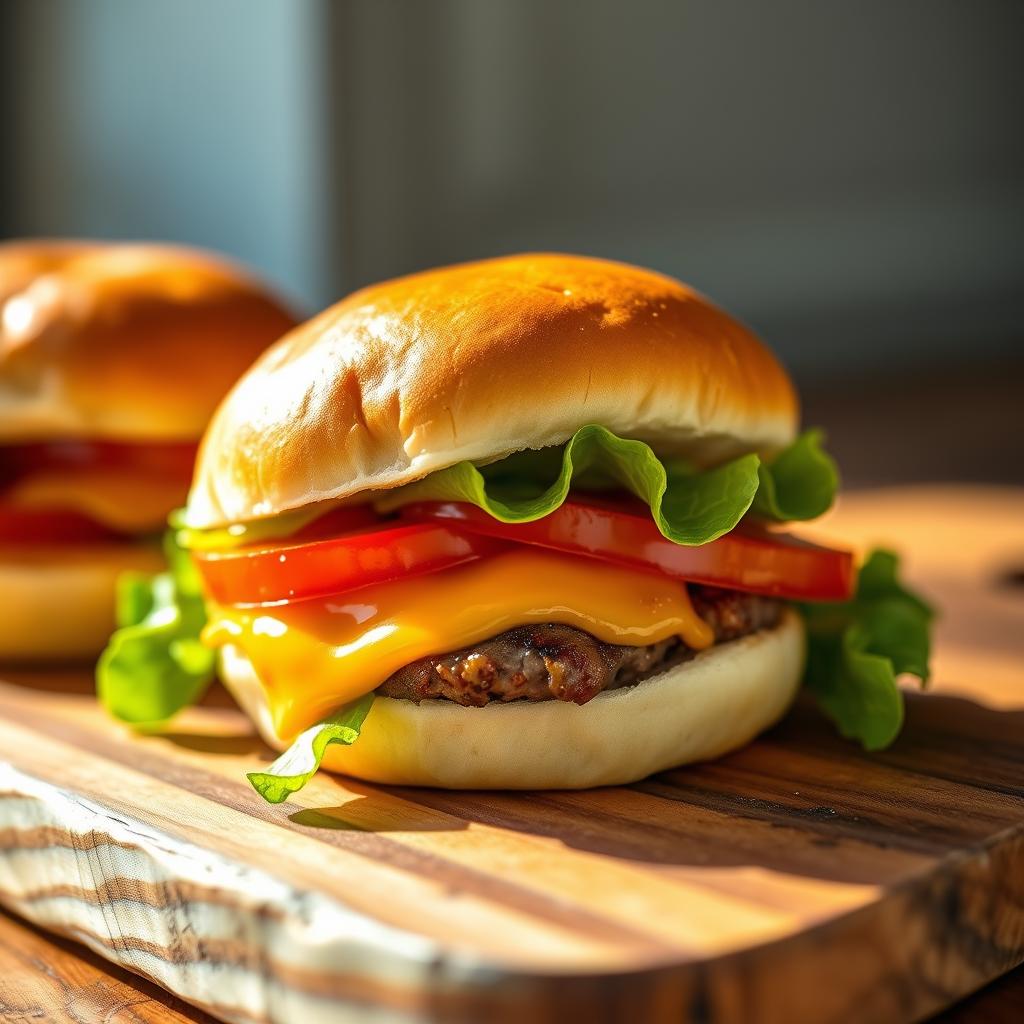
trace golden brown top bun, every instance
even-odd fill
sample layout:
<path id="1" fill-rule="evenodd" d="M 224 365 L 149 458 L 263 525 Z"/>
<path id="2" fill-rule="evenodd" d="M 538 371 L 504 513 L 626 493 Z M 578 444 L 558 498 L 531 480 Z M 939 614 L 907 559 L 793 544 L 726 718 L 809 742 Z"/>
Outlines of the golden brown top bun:
<path id="1" fill-rule="evenodd" d="M 792 384 L 770 351 L 745 327 L 686 286 L 666 276 L 620 263 L 570 255 L 526 254 L 438 269 L 364 288 L 293 331 L 266 352 L 232 390 L 213 419 L 202 444 L 188 512 L 189 523 L 202 527 L 268 516 L 323 500 L 347 498 L 368 490 L 395 487 L 462 460 L 489 461 L 519 450 L 561 444 L 585 423 L 598 423 L 623 436 L 645 440 L 661 452 L 712 462 L 746 451 L 769 451 L 787 443 L 795 434 L 798 410 Z"/>
<path id="2" fill-rule="evenodd" d="M 198 440 L 217 402 L 260 352 L 296 323 L 294 318 L 256 280 L 230 264 L 205 253 L 170 246 L 62 241 L 0 243 L 0 442 L 78 438 L 125 440 Z"/>

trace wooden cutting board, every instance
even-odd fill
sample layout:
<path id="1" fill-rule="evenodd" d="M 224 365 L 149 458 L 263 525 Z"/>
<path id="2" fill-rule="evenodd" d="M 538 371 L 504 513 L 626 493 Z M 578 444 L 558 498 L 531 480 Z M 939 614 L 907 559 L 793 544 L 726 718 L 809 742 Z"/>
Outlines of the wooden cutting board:
<path id="1" fill-rule="evenodd" d="M 26 918 L 69 935 L 226 1021 L 442 1020 L 447 1021 L 684 1020 L 752 1022 L 913 1020 L 940 1008 L 1024 959 L 1024 539 L 1024 491 L 916 489 L 849 496 L 821 532 L 858 541 L 882 540 L 904 548 L 910 577 L 943 605 L 933 694 L 909 697 L 907 729 L 890 751 L 871 756 L 840 740 L 806 702 L 761 741 L 716 763 L 665 773 L 633 786 L 580 793 L 462 793 L 376 787 L 322 776 L 281 807 L 266 806 L 248 786 L 243 772 L 269 755 L 234 708 L 210 705 L 185 714 L 163 735 L 137 738 L 106 718 L 89 699 L 83 674 L 21 675 L 0 686 L 0 900 Z"/>

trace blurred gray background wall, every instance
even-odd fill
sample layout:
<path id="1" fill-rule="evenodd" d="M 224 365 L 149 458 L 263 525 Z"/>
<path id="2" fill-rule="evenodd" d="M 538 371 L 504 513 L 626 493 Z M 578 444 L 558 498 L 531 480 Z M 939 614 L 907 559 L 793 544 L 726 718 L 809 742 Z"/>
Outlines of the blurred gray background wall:
<path id="1" fill-rule="evenodd" d="M 171 238 L 224 250 L 263 269 L 310 312 L 362 283 L 427 265 L 529 248 L 576 250 L 637 261 L 682 276 L 758 327 L 804 380 L 915 364 L 925 351 L 944 361 L 1011 358 L 1024 335 L 1024 4 L 1017 0 L 688 0 L 217 0 L 9 0 L 0 7 L 5 154 L 0 229 L 4 235 L 49 234 Z"/>
<path id="2" fill-rule="evenodd" d="M 7 171 L 0 226 L 6 235 L 67 235 L 169 239 L 222 249 L 261 268 L 293 295 L 314 306 L 323 303 L 334 287 L 320 199 L 333 187 L 321 156 L 330 125 L 326 113 L 325 71 L 318 44 L 324 12 L 320 4 L 276 0 L 8 0 L 0 6 L 1 71 L 8 122 L 3 163 Z"/>

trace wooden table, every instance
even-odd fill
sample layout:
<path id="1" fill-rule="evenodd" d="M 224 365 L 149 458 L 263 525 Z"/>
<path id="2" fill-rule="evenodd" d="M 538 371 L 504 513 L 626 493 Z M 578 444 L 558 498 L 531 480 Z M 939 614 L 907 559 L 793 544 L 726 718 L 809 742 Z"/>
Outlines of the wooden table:
<path id="1" fill-rule="evenodd" d="M 1005 489 L 943 489 L 927 488 L 848 495 L 835 516 L 821 524 L 819 532 L 865 542 L 896 539 L 907 555 L 909 575 L 937 599 L 944 609 L 935 661 L 936 693 L 945 698 L 963 697 L 997 711 L 1011 713 L 1024 707 L 1024 500 L 1024 492 Z M 66 940 L 52 940 L 27 925 L 0 916 L 0 1021 L 27 1020 L 199 1021 L 209 1019 L 166 996 L 149 984 L 112 967 Z M 942 1015 L 941 1021 L 1018 1021 L 1024 1011 L 1024 978 L 1019 971 Z M 1018 800 L 1024 792 L 1024 766 L 1021 762 L 1019 779 L 1009 765 L 1004 795 Z M 771 741 L 781 748 L 800 726 L 800 714 Z M 876 1009 L 874 1020 L 901 1019 L 894 1007 Z M 966 717 L 984 717 L 986 713 L 967 702 L 960 705 Z M 1020 937 L 1015 934 L 1005 939 L 1015 949 Z"/>
<path id="2" fill-rule="evenodd" d="M 113 1024 L 215 1024 L 214 1019 L 179 1000 L 145 980 L 107 962 L 77 943 L 47 934 L 0 911 L 0 1020 L 7 1024 L 32 1024 L 43 1021 L 53 1024 L 89 1024 L 100 1021 Z M 930 1020 L 930 1024 L 1017 1024 L 1024 1019 L 1024 966 L 1007 975 Z"/>
<path id="3" fill-rule="evenodd" d="M 104 960 L 77 943 L 47 934 L 5 913 L 0 912 L 0 1020 L 6 1024 L 32 1024 L 45 1021 L 54 1024 L 87 1024 L 96 1020 L 113 1024 L 213 1024 L 213 1019 L 177 999 L 151 983 Z"/>

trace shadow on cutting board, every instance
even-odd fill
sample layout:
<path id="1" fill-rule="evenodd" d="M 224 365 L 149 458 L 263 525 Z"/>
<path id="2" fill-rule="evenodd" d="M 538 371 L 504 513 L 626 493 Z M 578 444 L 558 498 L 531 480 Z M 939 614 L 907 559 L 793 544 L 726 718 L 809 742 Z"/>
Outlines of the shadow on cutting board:
<path id="1" fill-rule="evenodd" d="M 92 666 L 87 664 L 47 665 L 32 666 L 14 663 L 0 665 L 3 682 L 22 688 L 55 693 L 92 695 L 95 691 L 95 685 Z"/>
<path id="2" fill-rule="evenodd" d="M 230 736 L 221 736 L 205 733 L 195 733 L 171 731 L 165 731 L 157 734 L 162 739 L 188 750 L 208 754 L 243 757 L 258 756 L 271 757 L 272 753 L 259 737 L 254 733 Z"/>
<path id="3" fill-rule="evenodd" d="M 630 786 L 584 791 L 521 792 L 455 791 L 365 785 L 345 779 L 344 788 L 359 795 L 340 805 L 294 811 L 288 821 L 299 828 L 387 833 L 484 829 L 514 833 L 625 862 L 669 867 L 756 868 L 855 884 L 881 884 L 912 876 L 945 856 L 986 841 L 1008 828 L 1024 828 L 1024 712 L 998 712 L 961 698 L 910 693 L 905 731 L 889 751 L 868 753 L 839 737 L 808 699 L 802 699 L 782 723 L 756 743 L 716 761 L 662 773 Z"/>
<path id="4" fill-rule="evenodd" d="M 447 832 L 468 829 L 469 821 L 454 823 L 447 821 L 424 819 L 421 815 L 415 818 L 407 818 L 400 814 L 396 816 L 392 808 L 390 814 L 385 813 L 385 802 L 373 795 L 359 796 L 343 805 L 318 809 L 304 809 L 288 814 L 288 820 L 301 827 L 339 831 L 370 832 L 380 834 L 390 832 Z"/>
<path id="5" fill-rule="evenodd" d="M 209 704 L 138 749 L 153 752 L 155 775 L 177 770 L 159 747 L 240 762 L 226 798 L 218 780 L 213 797 L 273 819 L 284 829 L 317 833 L 325 842 L 358 850 L 361 834 L 381 834 L 398 857 L 415 833 L 451 833 L 454 853 L 476 843 L 481 829 L 500 842 L 504 836 L 523 859 L 544 855 L 544 846 L 563 847 L 628 864 L 713 871 L 750 868 L 856 884 L 885 884 L 925 871 L 939 859 L 988 842 L 996 835 L 1024 826 L 1024 711 L 997 711 L 956 696 L 908 694 L 906 728 L 888 751 L 871 754 L 840 738 L 805 695 L 782 723 L 750 746 L 716 761 L 662 773 L 630 786 L 579 792 L 470 792 L 375 786 L 353 780 L 323 778 L 317 788 L 319 807 L 304 807 L 300 798 L 279 807 L 265 806 L 244 780 L 244 772 L 274 756 L 252 732 L 251 723 L 233 708 L 222 690 L 214 688 Z M 92 682 L 83 674 L 42 675 L 43 688 L 68 688 L 85 695 Z M 38 691 L 40 674 L 12 681 Z"/>

